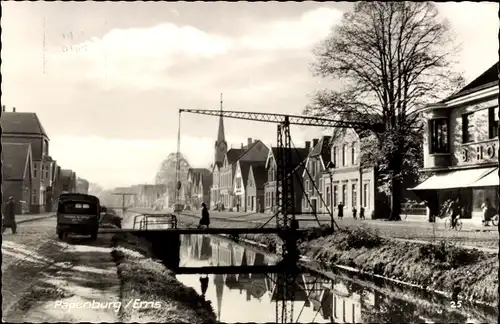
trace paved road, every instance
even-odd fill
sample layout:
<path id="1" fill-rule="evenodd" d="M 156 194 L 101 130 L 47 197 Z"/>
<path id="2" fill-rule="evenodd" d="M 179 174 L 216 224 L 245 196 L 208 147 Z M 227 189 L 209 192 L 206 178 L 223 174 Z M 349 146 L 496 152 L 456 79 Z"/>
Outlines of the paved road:
<path id="1" fill-rule="evenodd" d="M 18 234 L 14 235 L 9 233 L 2 235 L 2 293 L 3 297 L 2 310 L 3 321 L 14 322 L 96 322 L 113 322 L 118 321 L 118 313 L 111 308 L 103 309 L 95 309 L 83 308 L 70 310 L 63 309 L 64 305 L 86 301 L 119 301 L 119 285 L 116 268 L 110 253 L 110 236 L 100 236 L 96 242 L 89 242 L 80 238 L 75 238 L 65 242 L 60 242 L 55 233 L 56 222 L 54 218 L 47 218 L 32 222 L 19 224 Z M 68 303 L 57 305 L 56 301 Z"/>

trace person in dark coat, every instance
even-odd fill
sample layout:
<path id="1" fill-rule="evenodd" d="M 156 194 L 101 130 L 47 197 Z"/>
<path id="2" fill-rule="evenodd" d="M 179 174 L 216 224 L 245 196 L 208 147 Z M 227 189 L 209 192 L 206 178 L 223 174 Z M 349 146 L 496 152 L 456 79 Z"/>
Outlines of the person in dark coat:
<path id="1" fill-rule="evenodd" d="M 338 211 L 338 216 L 341 220 L 343 217 L 343 209 L 344 207 L 343 202 L 340 202 L 338 206 L 337 205 Z"/>
<path id="2" fill-rule="evenodd" d="M 199 228 L 202 226 L 206 226 L 208 229 L 210 222 L 209 217 L 209 213 L 205 203 L 202 203 L 202 215 L 199 224 Z"/>
<path id="3" fill-rule="evenodd" d="M 5 206 L 5 211 L 4 216 L 2 219 L 2 234 L 5 232 L 6 228 L 10 228 L 13 234 L 16 234 L 17 230 L 17 225 L 15 219 L 15 214 L 16 206 L 15 197 L 11 196 Z"/>
<path id="4" fill-rule="evenodd" d="M 202 294 L 201 296 L 204 298 L 208 287 L 209 279 L 208 275 L 204 275 L 199 278 L 201 284 L 201 288 Z"/>
<path id="5" fill-rule="evenodd" d="M 363 206 L 360 207 L 360 211 L 359 218 L 361 219 L 365 219 L 365 210 Z"/>

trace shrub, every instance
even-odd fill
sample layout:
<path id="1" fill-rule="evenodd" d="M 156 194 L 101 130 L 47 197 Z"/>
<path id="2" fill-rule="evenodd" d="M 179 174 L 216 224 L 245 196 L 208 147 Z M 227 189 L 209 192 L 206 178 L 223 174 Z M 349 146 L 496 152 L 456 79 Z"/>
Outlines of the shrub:
<path id="1" fill-rule="evenodd" d="M 337 247 L 342 250 L 356 249 L 365 248 L 369 249 L 380 246 L 382 242 L 382 238 L 377 233 L 372 231 L 365 228 L 357 228 L 353 230 L 344 230 L 339 241 L 337 243 Z"/>
<path id="2" fill-rule="evenodd" d="M 476 249 L 472 250 L 461 248 L 445 241 L 441 241 L 437 244 L 428 244 L 419 246 L 419 259 L 426 260 L 432 262 L 438 261 L 440 263 L 455 268 L 465 265 L 472 264 L 483 258 L 484 254 Z"/>

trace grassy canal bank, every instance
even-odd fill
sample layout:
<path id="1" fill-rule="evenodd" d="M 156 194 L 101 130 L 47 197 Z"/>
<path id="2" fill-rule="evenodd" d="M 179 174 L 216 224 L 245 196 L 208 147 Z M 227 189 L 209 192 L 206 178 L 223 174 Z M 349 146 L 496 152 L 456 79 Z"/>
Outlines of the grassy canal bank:
<path id="1" fill-rule="evenodd" d="M 172 272 L 162 265 L 160 261 L 154 259 L 150 242 L 133 235 L 121 232 L 113 237 L 113 247 L 112 255 L 117 265 L 119 278 L 121 282 L 120 293 L 121 300 L 139 299 L 148 302 L 160 302 L 163 306 L 158 308 L 149 307 L 142 308 L 126 307 L 121 309 L 120 318 L 121 322 L 139 322 L 143 323 L 150 322 L 201 323 L 217 323 L 212 306 L 196 293 L 194 289 L 184 285 L 177 280 Z"/>
<path id="2" fill-rule="evenodd" d="M 341 267 L 359 271 L 365 274 L 378 276 L 419 287 L 431 291 L 440 292 L 449 296 L 458 293 L 458 298 L 497 307 L 498 301 L 498 280 L 499 262 L 497 254 L 487 253 L 477 250 L 466 249 L 446 241 L 442 241 L 426 244 L 399 241 L 381 236 L 376 232 L 367 228 L 360 227 L 355 229 L 343 229 L 332 235 L 324 228 L 312 229 L 303 233 L 299 240 L 300 251 L 302 255 L 320 263 L 324 268 Z M 273 234 L 247 234 L 240 237 L 266 247 L 267 252 L 274 253 L 282 242 L 278 236 Z M 256 226 L 245 222 L 236 223 L 214 220 L 210 226 L 217 227 Z M 196 226 L 198 219 L 194 217 L 184 217 L 182 221 L 183 226 Z"/>

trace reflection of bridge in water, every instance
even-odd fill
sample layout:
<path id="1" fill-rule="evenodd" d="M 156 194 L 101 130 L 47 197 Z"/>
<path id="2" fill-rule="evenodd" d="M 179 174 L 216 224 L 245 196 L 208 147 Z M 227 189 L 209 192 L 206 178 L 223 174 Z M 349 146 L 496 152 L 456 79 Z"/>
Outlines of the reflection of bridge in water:
<path id="1" fill-rule="evenodd" d="M 296 277 L 295 286 L 295 302 L 302 302 L 302 308 L 310 308 L 325 320 L 338 323 L 354 323 L 361 322 L 361 312 L 362 308 L 376 307 L 376 293 L 366 291 L 362 293 L 353 291 L 346 283 L 340 280 L 336 281 L 325 277 L 308 273 L 302 273 Z M 277 261 L 275 257 L 265 255 L 224 239 L 219 239 L 212 237 L 200 235 L 182 235 L 181 254 L 186 255 L 191 259 L 207 261 L 211 265 L 215 266 L 230 267 L 260 266 L 273 265 Z M 278 277 L 277 273 L 216 273 L 213 278 L 217 299 L 217 311 L 219 319 L 222 307 L 224 286 L 230 289 L 245 293 L 247 302 L 254 300 L 266 303 L 283 303 L 279 300 L 281 295 L 279 289 L 284 286 L 277 284 Z"/>

